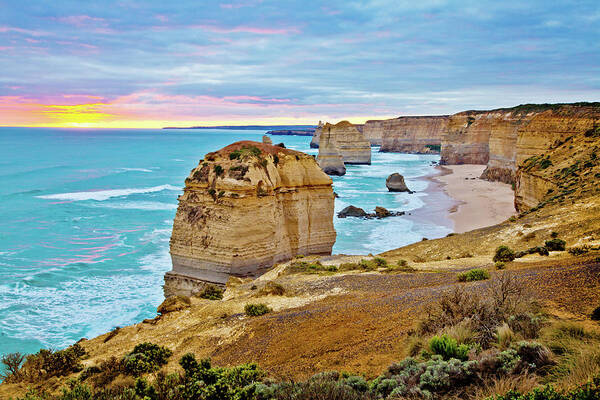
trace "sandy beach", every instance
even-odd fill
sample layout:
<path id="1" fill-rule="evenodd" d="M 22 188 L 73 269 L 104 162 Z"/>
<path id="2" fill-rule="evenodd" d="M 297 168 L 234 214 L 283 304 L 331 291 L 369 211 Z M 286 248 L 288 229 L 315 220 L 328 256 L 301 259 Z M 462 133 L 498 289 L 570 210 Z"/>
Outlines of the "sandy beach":
<path id="1" fill-rule="evenodd" d="M 490 182 L 479 178 L 486 165 L 454 165 L 438 167 L 442 173 L 432 178 L 435 181 L 441 183 L 444 191 L 459 203 L 450 209 L 450 218 L 454 223 L 454 232 L 459 233 L 497 224 L 516 214 L 513 201 L 514 195 L 511 185 L 498 182 Z"/>

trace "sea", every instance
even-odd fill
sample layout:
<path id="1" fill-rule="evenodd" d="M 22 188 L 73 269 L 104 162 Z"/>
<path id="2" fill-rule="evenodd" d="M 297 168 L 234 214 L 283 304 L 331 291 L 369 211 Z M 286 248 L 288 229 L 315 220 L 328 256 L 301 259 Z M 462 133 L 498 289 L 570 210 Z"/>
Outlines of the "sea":
<path id="1" fill-rule="evenodd" d="M 230 130 L 114 130 L 27 128 L 0 128 L 0 354 L 15 352 L 32 353 L 42 348 L 61 349 L 83 338 L 91 338 L 117 327 L 135 323 L 156 316 L 156 308 L 162 301 L 163 274 L 172 268 L 168 250 L 173 220 L 185 178 L 204 155 L 238 140 L 260 140 L 266 131 Z M 425 177 L 435 172 L 433 165 L 440 156 L 381 153 L 374 146 L 371 165 L 347 166 L 347 175 L 333 178 L 337 212 L 350 204 L 371 211 L 379 205 L 394 211 L 406 211 L 406 216 L 375 220 L 334 218 L 337 240 L 332 251 L 337 254 L 374 254 L 429 238 L 442 237 L 451 232 L 451 226 L 438 220 L 411 218 L 411 211 L 421 209 L 427 202 L 429 180 Z M 284 142 L 286 147 L 314 154 L 319 150 L 309 148 L 310 136 L 271 136 L 274 143 Z M 394 172 L 401 172 L 413 194 L 387 192 L 385 178 Z"/>

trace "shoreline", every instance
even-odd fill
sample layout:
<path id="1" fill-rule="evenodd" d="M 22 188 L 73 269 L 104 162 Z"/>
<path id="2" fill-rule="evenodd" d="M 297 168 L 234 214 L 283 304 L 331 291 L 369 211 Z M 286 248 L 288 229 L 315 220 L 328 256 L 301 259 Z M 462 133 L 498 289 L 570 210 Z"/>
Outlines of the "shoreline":
<path id="1" fill-rule="evenodd" d="M 441 172 L 433 175 L 428 178 L 440 186 L 445 194 L 457 203 L 448 210 L 448 218 L 454 222 L 454 233 L 462 233 L 476 229 L 492 226 L 504 221 L 517 213 L 514 207 L 514 193 L 510 185 L 500 182 L 495 182 L 479 179 L 486 165 L 464 164 L 466 165 L 437 166 L 436 169 Z"/>

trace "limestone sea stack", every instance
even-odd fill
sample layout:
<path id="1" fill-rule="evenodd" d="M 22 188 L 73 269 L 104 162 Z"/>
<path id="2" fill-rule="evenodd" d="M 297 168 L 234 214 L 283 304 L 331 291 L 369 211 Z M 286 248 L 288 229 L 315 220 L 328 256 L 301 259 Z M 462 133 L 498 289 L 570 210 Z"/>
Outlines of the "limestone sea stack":
<path id="1" fill-rule="evenodd" d="M 386 186 L 389 192 L 404 192 L 413 193 L 407 186 L 402 175 L 398 173 L 390 174 L 386 180 Z"/>
<path id="2" fill-rule="evenodd" d="M 319 148 L 319 143 L 323 125 L 322 121 L 319 121 L 319 122 L 313 134 L 313 136 L 310 143 L 310 148 Z"/>
<path id="3" fill-rule="evenodd" d="M 318 164 L 326 174 L 340 176 L 345 175 L 346 171 L 345 165 L 336 141 L 332 137 L 331 130 L 328 129 L 320 134 L 320 140 L 318 158 L 317 156 Z"/>
<path id="4" fill-rule="evenodd" d="M 173 269 L 165 274 L 164 297 L 175 295 L 190 295 L 201 290 L 208 283 L 224 285 L 230 276 L 245 277 L 259 275 L 276 263 L 286 261 L 299 254 L 330 255 L 336 236 L 333 225 L 334 199 L 331 179 L 319 167 L 311 155 L 259 142 L 241 141 L 209 154 L 191 172 L 185 183 L 184 193 L 179 198 L 179 204 L 174 222 L 170 245 Z"/>
<path id="5" fill-rule="evenodd" d="M 345 164 L 371 164 L 371 147 L 369 141 L 366 140 L 363 135 L 354 125 L 347 121 L 341 121 L 334 125 L 327 123 L 323 126 L 321 136 L 327 132 L 330 136 L 330 140 L 334 141 L 337 146 Z"/>
<path id="6" fill-rule="evenodd" d="M 263 135 L 262 139 L 262 143 L 268 144 L 272 144 L 272 141 L 270 137 L 266 135 Z"/>

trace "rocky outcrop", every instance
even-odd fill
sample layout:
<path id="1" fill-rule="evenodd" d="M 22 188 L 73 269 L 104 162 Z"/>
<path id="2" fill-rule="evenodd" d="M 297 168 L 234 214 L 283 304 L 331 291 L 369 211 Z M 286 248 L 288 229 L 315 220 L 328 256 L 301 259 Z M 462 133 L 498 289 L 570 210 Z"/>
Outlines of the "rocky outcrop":
<path id="1" fill-rule="evenodd" d="M 382 126 L 383 128 L 380 152 L 393 152 L 423 154 L 435 154 L 440 153 L 442 137 L 447 131 L 449 118 L 448 116 L 413 116 L 411 117 L 404 117 L 383 121 Z"/>
<path id="2" fill-rule="evenodd" d="M 404 192 L 413 193 L 407 186 L 402 175 L 398 173 L 393 173 L 387 177 L 386 182 L 386 186 L 389 192 Z"/>
<path id="3" fill-rule="evenodd" d="M 262 143 L 268 144 L 272 144 L 272 141 L 270 137 L 266 135 L 263 135 L 262 139 Z"/>
<path id="4" fill-rule="evenodd" d="M 200 291 L 207 282 L 224 286 L 230 276 L 242 277 L 259 275 L 278 262 L 285 261 L 299 254 L 330 254 L 336 235 L 333 226 L 334 199 L 331 179 L 319 167 L 313 157 L 303 153 L 257 142 L 240 141 L 208 155 L 191 172 L 185 183 L 184 194 L 180 196 L 170 244 L 173 269 L 165 275 L 165 296 L 190 294 Z"/>
<path id="5" fill-rule="evenodd" d="M 600 168 L 600 158 L 597 152 L 600 148 L 600 104 L 595 106 L 583 105 L 566 105 L 549 109 L 535 114 L 528 123 L 520 126 L 516 143 L 516 160 L 517 170 L 515 176 L 515 208 L 520 211 L 526 211 L 550 199 L 557 199 L 572 194 L 576 187 L 584 187 L 584 193 L 590 192 L 586 187 L 594 184 L 595 175 Z"/>
<path id="6" fill-rule="evenodd" d="M 342 210 L 337 214 L 338 218 L 345 218 L 350 217 L 372 219 L 376 218 L 379 219 L 396 216 L 401 216 L 406 215 L 404 211 L 397 212 L 391 211 L 385 208 L 377 205 L 373 213 L 367 213 L 364 209 L 350 205 Z"/>
<path id="7" fill-rule="evenodd" d="M 328 134 L 330 142 L 334 142 L 345 164 L 371 164 L 371 149 L 370 144 L 353 124 L 347 121 L 342 121 L 334 125 L 327 123 L 322 128 L 321 138 Z"/>
<path id="8" fill-rule="evenodd" d="M 322 132 L 323 124 L 320 120 L 313 134 L 313 136 L 310 143 L 310 148 L 319 148 L 319 144 L 320 138 Z"/>
<path id="9" fill-rule="evenodd" d="M 345 175 L 346 171 L 345 165 L 336 141 L 332 137 L 331 131 L 328 129 L 320 135 L 320 140 L 319 151 L 317 159 L 319 165 L 326 174 L 340 176 Z"/>

